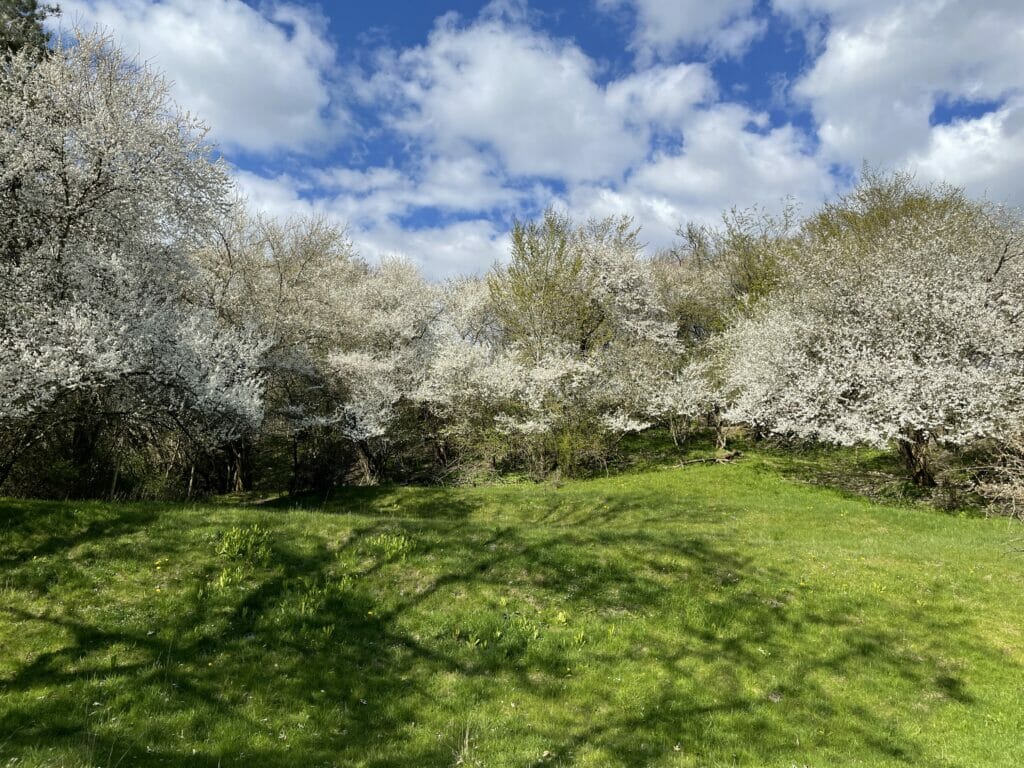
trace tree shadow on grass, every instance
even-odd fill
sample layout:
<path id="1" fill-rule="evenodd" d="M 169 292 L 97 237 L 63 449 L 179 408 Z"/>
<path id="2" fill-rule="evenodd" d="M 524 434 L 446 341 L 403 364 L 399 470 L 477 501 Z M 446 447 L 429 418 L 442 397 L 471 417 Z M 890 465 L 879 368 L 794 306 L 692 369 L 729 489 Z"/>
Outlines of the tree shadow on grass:
<path id="1" fill-rule="evenodd" d="M 449 488 L 429 486 L 351 486 L 335 488 L 326 492 L 298 494 L 278 497 L 259 504 L 261 509 L 312 511 L 339 514 L 363 514 L 382 518 L 395 517 L 413 517 L 439 521 L 465 519 L 474 509 Z"/>
<path id="2" fill-rule="evenodd" d="M 114 506 L 95 502 L 74 503 L 50 501 L 35 501 L 0 498 L 0 568 L 9 568 L 30 560 L 61 554 L 73 547 L 104 539 L 127 535 L 142 529 L 157 519 L 171 505 L 152 503 L 144 503 Z"/>
<path id="3" fill-rule="evenodd" d="M 119 507 L 97 528 L 88 523 L 44 541 L 27 514 L 10 524 L 32 528 L 31 545 L 2 565 L 16 584 L 35 558 L 55 561 L 83 535 L 98 548 L 106 534 L 118 540 L 95 558 L 126 558 L 134 534 L 142 552 L 196 549 L 196 562 L 151 612 L 125 618 L 96 609 L 108 596 L 101 587 L 74 589 L 44 601 L 19 598 L 0 607 L 0 621 L 47 638 L 27 659 L 6 659 L 0 675 L 0 758 L 21 757 L 23 765 L 62 763 L 141 766 L 450 765 L 460 761 L 459 734 L 475 722 L 481 754 L 495 764 L 667 764 L 681 752 L 707 764 L 799 764 L 807 754 L 840 762 L 847 750 L 880 764 L 946 766 L 917 734 L 894 718 L 917 702 L 889 702 L 871 685 L 889 682 L 903 698 L 911 691 L 968 712 L 976 704 L 970 681 L 942 643 L 953 636 L 959 656 L 1004 661 L 952 602 L 939 612 L 858 594 L 821 603 L 789 575 L 734 549 L 718 534 L 681 534 L 673 517 L 652 515 L 638 499 L 609 494 L 590 517 L 579 505 L 531 512 L 520 520 L 481 521 L 465 496 L 418 495 L 396 512 L 389 489 L 370 489 L 327 508 L 337 514 L 353 503 L 361 516 L 342 539 L 321 531 L 302 547 L 278 536 L 270 565 L 218 560 L 206 538 L 170 526 L 146 528 L 149 512 Z M 498 704 L 511 690 L 540 711 L 566 711 L 561 720 L 527 722 L 507 716 Z M 616 702 L 622 675 L 633 675 L 629 702 Z M 615 626 L 614 642 L 599 635 Z M 547 759 L 534 747 L 546 743 Z"/>
<path id="4" fill-rule="evenodd" d="M 211 606 L 203 596 L 182 600 L 159 632 L 98 626 L 79 610 L 60 615 L 32 613 L 5 605 L 0 614 L 21 622 L 48 625 L 62 636 L 61 647 L 38 655 L 0 683 L 0 730 L 1 754 L 18 756 L 58 745 L 92 765 L 98 756 L 111 756 L 130 765 L 333 765 L 339 756 L 373 752 L 372 737 L 415 720 L 401 674 L 427 650 L 418 648 L 373 615 L 373 601 L 359 591 L 329 590 L 323 572 L 330 559 L 324 551 L 309 558 L 291 557 L 272 574 L 238 591 L 238 597 Z M 423 765 L 443 762 L 451 755 L 422 750 L 409 758 Z M 269 702 L 263 706 L 248 705 L 253 696 Z M 386 764 L 364 756 L 365 765 Z"/>

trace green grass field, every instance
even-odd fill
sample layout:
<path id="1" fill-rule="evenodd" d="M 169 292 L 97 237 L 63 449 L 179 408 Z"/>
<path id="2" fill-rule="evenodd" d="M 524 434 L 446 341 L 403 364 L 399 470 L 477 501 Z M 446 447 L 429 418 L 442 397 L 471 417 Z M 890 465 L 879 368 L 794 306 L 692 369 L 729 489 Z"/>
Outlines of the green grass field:
<path id="1" fill-rule="evenodd" d="M 708 766 L 1019 766 L 1024 764 L 1024 556 L 1019 522 L 949 515 L 921 506 L 882 506 L 792 479 L 766 456 L 751 455 L 732 465 L 699 465 L 554 485 L 516 484 L 474 488 L 355 489 L 327 500 L 281 501 L 263 506 L 0 502 L 0 766 Z"/>

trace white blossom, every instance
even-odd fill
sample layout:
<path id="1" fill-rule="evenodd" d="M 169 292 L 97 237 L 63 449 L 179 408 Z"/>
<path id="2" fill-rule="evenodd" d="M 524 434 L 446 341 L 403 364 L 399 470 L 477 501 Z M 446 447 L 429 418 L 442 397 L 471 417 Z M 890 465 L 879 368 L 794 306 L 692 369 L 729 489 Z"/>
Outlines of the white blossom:
<path id="1" fill-rule="evenodd" d="M 120 400 L 125 418 L 171 420 L 197 437 L 218 441 L 249 427 L 261 417 L 261 393 L 255 367 L 261 340 L 226 328 L 208 306 L 185 300 L 197 273 L 187 254 L 209 229 L 231 188 L 221 163 L 212 160 L 202 124 L 177 110 L 168 97 L 168 84 L 150 69 L 126 58 L 102 36 L 85 36 L 39 60 L 21 53 L 0 67 L 0 284 L 0 424 L 17 433 L 16 425 L 36 422 L 77 392 L 107 392 Z"/>
<path id="2" fill-rule="evenodd" d="M 775 431 L 842 444 L 934 440 L 961 445 L 981 437 L 1004 436 L 1020 419 L 1024 389 L 1024 332 L 1020 322 L 1024 296 L 1020 231 L 1001 211 L 971 205 L 940 209 L 901 218 L 875 237 L 810 237 L 788 270 L 785 289 L 758 314 L 726 334 L 722 343 L 732 351 L 726 378 L 735 393 L 731 418 L 758 424 Z"/>
<path id="3" fill-rule="evenodd" d="M 431 324 L 439 313 L 437 289 L 425 281 L 413 264 L 399 259 L 385 259 L 345 291 L 342 309 L 341 345 L 329 357 L 333 372 L 347 394 L 335 414 L 335 422 L 357 448 L 367 482 L 375 482 L 393 445 L 402 439 L 397 424 L 421 383 L 432 354 Z"/>

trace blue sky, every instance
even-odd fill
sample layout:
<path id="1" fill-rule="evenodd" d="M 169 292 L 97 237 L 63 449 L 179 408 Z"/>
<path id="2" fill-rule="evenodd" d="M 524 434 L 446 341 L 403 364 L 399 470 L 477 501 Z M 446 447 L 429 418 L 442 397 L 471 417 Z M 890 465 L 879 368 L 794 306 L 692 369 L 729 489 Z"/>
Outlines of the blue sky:
<path id="1" fill-rule="evenodd" d="M 923 180 L 948 180 L 1000 201 L 1024 203 L 1024 3 L 1016 0 L 583 0 L 575 2 L 434 0 L 319 3 L 227 0 L 64 0 L 62 26 L 105 26 L 123 46 L 168 73 L 178 103 L 204 118 L 252 206 L 277 215 L 322 214 L 346 225 L 360 252 L 371 259 L 390 253 L 408 256 L 437 278 L 484 270 L 506 254 L 509 223 L 553 206 L 580 218 L 625 213 L 635 216 L 651 249 L 671 245 L 676 227 L 688 220 L 714 221 L 725 207 L 758 205 L 777 209 L 787 197 L 810 209 L 847 186 L 862 164 L 913 170 Z"/>

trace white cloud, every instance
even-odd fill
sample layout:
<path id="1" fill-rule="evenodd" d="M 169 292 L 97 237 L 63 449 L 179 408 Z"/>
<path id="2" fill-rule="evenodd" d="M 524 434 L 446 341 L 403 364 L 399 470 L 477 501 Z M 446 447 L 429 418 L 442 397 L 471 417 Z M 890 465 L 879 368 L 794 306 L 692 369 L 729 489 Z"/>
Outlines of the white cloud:
<path id="1" fill-rule="evenodd" d="M 167 0 L 157 3 L 140 0 L 61 0 L 62 25 L 77 24 L 87 29 L 99 25 L 112 31 L 121 45 L 163 71 L 173 83 L 176 101 L 212 125 L 212 136 L 227 149 L 239 148 L 262 153 L 278 149 L 302 150 L 335 143 L 344 129 L 345 115 L 332 97 L 330 77 L 336 55 L 332 44 L 323 36 L 324 20 L 310 9 L 289 3 L 268 4 L 261 13 L 238 0 Z"/>
<path id="2" fill-rule="evenodd" d="M 425 46 L 409 49 L 392 58 L 375 77 L 371 92 L 377 99 L 396 92 L 404 97 L 401 110 L 394 120 L 394 128 L 423 142 L 431 153 L 455 158 L 490 148 L 496 153 L 506 171 L 513 176 L 545 176 L 576 180 L 620 177 L 626 169 L 646 152 L 646 136 L 628 129 L 621 119 L 610 115 L 604 90 L 595 82 L 595 64 L 573 43 L 558 41 L 520 25 L 489 17 L 464 27 L 450 15 L 439 21 Z"/>
<path id="3" fill-rule="evenodd" d="M 631 183 L 696 203 L 712 204 L 718 211 L 729 205 L 789 194 L 807 197 L 814 191 L 824 191 L 824 170 L 809 151 L 803 136 L 790 126 L 768 128 L 767 118 L 738 105 L 721 105 L 697 114 L 687 128 L 684 150 L 677 154 L 661 154 L 632 177 Z"/>
<path id="4" fill-rule="evenodd" d="M 403 227 L 395 217 L 411 208 L 402 198 L 417 194 L 413 185 L 378 168 L 362 173 L 345 169 L 339 169 L 332 173 L 336 183 L 345 183 L 351 186 L 334 194 L 312 194 L 315 190 L 310 183 L 285 174 L 270 178 L 246 171 L 235 171 L 235 177 L 251 208 L 282 219 L 294 216 L 323 216 L 346 228 L 362 257 L 375 260 L 387 255 L 403 256 L 419 264 L 430 279 L 441 279 L 486 271 L 493 263 L 507 259 L 509 241 L 508 232 L 501 226 L 483 216 L 435 226 Z M 351 193 L 354 188 L 371 193 L 365 198 Z"/>
<path id="5" fill-rule="evenodd" d="M 879 0 L 775 0 L 775 8 L 806 28 L 813 28 L 815 17 L 826 19 L 824 36 L 813 41 L 822 51 L 811 68 L 796 84 L 792 92 L 809 105 L 817 122 L 822 155 L 828 160 L 855 167 L 863 161 L 895 167 L 916 167 L 927 177 L 942 175 L 945 180 L 1008 194 L 1015 191 L 1009 179 L 1024 172 L 1020 150 L 1020 132 L 1010 128 L 1019 109 L 1012 107 L 1024 90 L 1024 5 L 1017 0 L 993 0 L 982 4 L 968 0 L 883 2 Z M 931 118 L 936 107 L 947 103 L 1006 102 L 994 113 L 945 125 L 931 125 Z"/>
<path id="6" fill-rule="evenodd" d="M 263 176 L 249 171 L 235 169 L 233 174 L 239 190 L 246 198 L 251 209 L 263 212 L 270 216 L 284 219 L 293 216 L 311 215 L 325 213 L 321 203 L 301 196 L 300 191 L 303 185 L 299 180 L 285 174 L 274 177 Z"/>
<path id="7" fill-rule="evenodd" d="M 744 208 L 756 204 L 775 211 L 788 198 L 807 207 L 814 207 L 836 190 L 827 169 L 809 149 L 806 138 L 791 126 L 768 128 L 766 117 L 738 105 L 722 104 L 695 113 L 685 126 L 685 142 L 681 151 L 660 153 L 633 174 L 625 184 L 616 189 L 597 186 L 580 186 L 572 190 L 566 203 L 569 210 L 585 216 L 606 216 L 628 211 L 644 226 L 644 239 L 654 248 L 667 247 L 673 240 L 677 226 L 691 219 L 711 223 L 719 221 L 721 212 L 733 206 Z"/>
<path id="8" fill-rule="evenodd" d="M 607 87 L 606 96 L 608 105 L 621 115 L 621 119 L 643 123 L 649 122 L 662 129 L 679 129 L 697 105 L 713 100 L 717 95 L 717 87 L 708 65 L 699 63 L 684 63 L 671 66 L 655 66 L 610 83 Z"/>
<path id="9" fill-rule="evenodd" d="M 364 134 L 375 164 L 355 169 L 334 158 L 312 168 L 289 162 L 287 175 L 268 156 L 260 173 L 240 169 L 235 176 L 253 205 L 276 215 L 318 213 L 346 224 L 365 256 L 401 253 L 420 262 L 433 278 L 484 269 L 508 254 L 504 221 L 554 203 L 578 217 L 632 213 L 653 248 L 670 244 L 677 226 L 689 219 L 712 221 L 728 206 L 775 205 L 789 195 L 811 208 L 836 190 L 830 164 L 858 167 L 862 160 L 915 170 L 923 178 L 965 184 L 972 191 L 1022 202 L 1019 179 L 1024 176 L 1024 6 L 1017 0 L 992 0 L 983 6 L 963 0 L 773 0 L 773 8 L 806 33 L 813 61 L 788 90 L 816 119 L 813 134 L 723 98 L 708 61 L 679 61 L 679 50 L 700 51 L 708 58 L 741 53 L 764 28 L 753 0 L 656 2 L 652 0 L 596 0 L 601 8 L 633 8 L 635 70 L 612 78 L 572 40 L 556 39 L 537 26 L 538 19 L 521 0 L 493 3 L 471 21 L 450 13 L 438 20 L 422 46 L 377 52 L 364 78 L 343 77 L 321 18 L 297 4 L 281 2 L 254 9 L 237 0 L 64 0 L 64 21 L 105 24 L 126 46 L 168 73 L 182 105 L 209 120 L 224 147 L 262 153 L 310 151 L 339 142 L 347 122 L 340 102 L 357 94 L 394 151 L 374 155 L 376 134 Z M 990 113 L 932 126 L 930 119 L 937 105 L 981 100 L 997 103 Z"/>
<path id="10" fill-rule="evenodd" d="M 516 185 L 498 170 L 489 156 L 478 154 L 461 156 L 424 158 L 400 171 L 391 167 L 373 167 L 363 170 L 340 167 L 331 167 L 313 172 L 306 186 L 316 188 L 321 196 L 331 198 L 336 208 L 347 210 L 352 217 L 373 220 L 404 216 L 419 209 L 429 208 L 448 213 L 465 211 L 514 213 L 527 200 L 533 197 L 536 186 Z"/>
<path id="11" fill-rule="evenodd" d="M 710 66 L 699 62 L 649 66 L 602 85 L 597 65 L 572 42 L 557 41 L 524 24 L 521 5 L 504 10 L 493 7 L 468 25 L 452 14 L 438 21 L 425 46 L 380 55 L 377 69 L 359 84 L 361 95 L 409 150 L 399 167 L 327 167 L 298 178 L 269 179 L 239 174 L 253 201 L 277 211 L 319 211 L 351 224 L 350 234 L 368 256 L 399 252 L 422 263 L 433 278 L 482 269 L 507 256 L 507 237 L 498 222 L 554 203 L 579 218 L 627 213 L 634 215 L 653 248 L 669 245 L 678 226 L 689 219 L 716 220 L 725 207 L 758 203 L 773 207 L 789 195 L 814 206 L 832 190 L 831 176 L 794 126 L 771 127 L 767 115 L 721 101 Z M 430 227 L 408 224 L 436 219 L 425 211 L 442 212 L 441 221 L 458 221 Z M 676 149 L 652 151 L 652 139 Z"/>
<path id="12" fill-rule="evenodd" d="M 636 20 L 631 44 L 644 64 L 656 57 L 666 57 L 682 46 L 699 47 L 719 56 L 736 56 L 742 54 L 751 42 L 763 34 L 766 28 L 765 20 L 753 16 L 755 0 L 611 0 L 597 0 L 598 8 L 611 11 L 627 6 L 632 8 Z"/>
<path id="13" fill-rule="evenodd" d="M 481 218 L 433 227 L 403 229 L 393 223 L 386 222 L 374 227 L 354 232 L 353 236 L 364 256 L 377 259 L 384 255 L 399 255 L 417 262 L 429 277 L 438 279 L 485 273 L 493 264 L 507 260 L 509 251 L 510 239 L 507 231 L 490 220 Z"/>
<path id="14" fill-rule="evenodd" d="M 976 195 L 983 195 L 1000 202 L 1009 200 L 1018 204 L 1022 203 L 1021 179 L 1024 175 L 1024 101 L 1017 97 L 997 110 L 975 119 L 959 120 L 947 125 L 936 126 L 931 132 L 927 146 L 909 155 L 904 164 L 924 179 L 936 181 L 954 180 Z"/>

